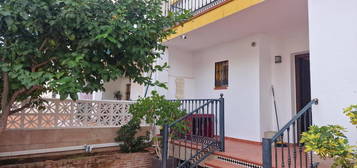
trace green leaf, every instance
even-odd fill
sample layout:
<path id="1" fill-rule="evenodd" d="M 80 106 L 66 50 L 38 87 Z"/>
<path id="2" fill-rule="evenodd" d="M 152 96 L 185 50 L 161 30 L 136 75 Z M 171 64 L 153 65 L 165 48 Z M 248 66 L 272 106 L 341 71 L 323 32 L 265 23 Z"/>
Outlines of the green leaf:
<path id="1" fill-rule="evenodd" d="M 14 21 L 13 20 L 11 17 L 5 17 L 5 21 L 8 26 L 9 27 L 13 26 Z"/>
<path id="2" fill-rule="evenodd" d="M 9 72 L 10 82 L 10 94 L 20 89 L 29 88 L 35 85 L 40 85 L 45 88 L 29 94 L 23 94 L 16 100 L 21 101 L 27 98 L 36 98 L 44 92 L 54 92 L 64 99 L 69 97 L 75 100 L 77 92 L 84 92 L 88 93 L 104 89 L 103 82 L 123 77 L 127 78 L 139 84 L 156 85 L 165 88 L 165 84 L 151 80 L 151 78 L 143 75 L 151 72 L 164 71 L 168 66 L 154 66 L 166 48 L 160 42 L 174 32 L 166 29 L 186 19 L 189 15 L 177 13 L 171 13 L 169 17 L 162 15 L 162 4 L 165 0 L 151 1 L 136 1 L 128 0 L 118 1 L 88 0 L 84 1 L 72 0 L 44 1 L 38 0 L 7 0 L 1 2 L 0 13 L 0 48 L 0 57 L 5 60 L 0 61 L 0 71 Z M 165 115 L 166 120 L 159 121 L 158 123 L 169 121 L 170 114 Z M 148 120 L 155 122 L 155 118 L 149 117 Z M 171 105 L 162 103 L 165 108 Z M 0 90 L 4 84 L 0 82 Z M 153 99 L 161 100 L 158 96 Z"/>
<path id="3" fill-rule="evenodd" d="M 0 10 L 0 15 L 6 16 L 10 16 L 11 15 L 10 11 Z"/>

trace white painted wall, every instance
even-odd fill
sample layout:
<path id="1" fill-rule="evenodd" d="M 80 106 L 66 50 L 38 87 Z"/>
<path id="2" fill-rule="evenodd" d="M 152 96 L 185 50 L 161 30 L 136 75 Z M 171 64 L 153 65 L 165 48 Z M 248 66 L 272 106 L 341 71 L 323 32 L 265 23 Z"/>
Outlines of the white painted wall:
<path id="1" fill-rule="evenodd" d="M 102 99 L 105 100 L 116 100 L 114 96 L 114 93 L 119 90 L 121 90 L 120 91 L 122 95 L 122 100 L 125 100 L 126 98 L 126 85 L 131 82 L 129 82 L 129 79 L 123 78 L 118 78 L 117 80 L 104 83 L 104 85 L 105 90 L 106 91 L 102 92 Z"/>
<path id="2" fill-rule="evenodd" d="M 277 130 L 273 107 L 273 102 L 271 90 L 271 86 L 274 85 L 276 93 L 280 124 L 280 128 L 296 113 L 295 108 L 295 103 L 294 69 L 293 54 L 308 51 L 308 31 L 307 27 L 296 27 L 291 29 L 277 30 L 278 31 L 262 34 L 258 34 L 244 38 L 192 52 L 187 51 L 169 46 L 169 88 L 168 95 L 174 98 L 175 84 L 173 76 L 187 76 L 192 77 L 193 86 L 191 89 L 193 98 L 218 98 L 220 93 L 224 93 L 226 100 L 226 135 L 232 137 L 257 141 L 260 141 L 265 131 Z M 214 90 L 214 62 L 229 60 L 229 86 L 227 90 Z M 279 55 L 283 57 L 283 62 L 279 64 L 274 64 L 274 56 Z M 251 47 L 251 42 L 257 42 L 257 47 Z"/>
<path id="3" fill-rule="evenodd" d="M 349 123 L 347 117 L 342 114 L 342 109 L 352 104 L 357 104 L 357 46 L 357 9 L 357 0 L 309 0 L 309 19 L 311 64 L 312 82 L 312 96 L 319 98 L 319 105 L 314 108 L 313 114 L 313 118 L 316 123 L 320 125 L 333 124 L 338 124 L 344 126 L 349 130 L 348 135 L 352 143 L 357 143 L 357 131 L 356 127 Z"/>
<path id="4" fill-rule="evenodd" d="M 308 33 L 308 28 L 302 25 L 301 27 L 289 28 L 291 29 L 278 30 L 275 32 L 269 33 L 270 57 L 271 61 L 272 79 L 272 84 L 275 89 L 275 93 L 277 104 L 277 109 L 279 118 L 280 128 L 291 119 L 294 114 L 296 114 L 295 81 L 295 71 L 294 54 L 300 53 L 304 53 L 309 52 Z M 276 64 L 274 62 L 274 56 L 282 56 L 282 63 Z M 273 114 L 273 130 L 277 130 L 275 117 Z M 274 108 L 273 111 L 274 114 Z"/>
<path id="5" fill-rule="evenodd" d="M 271 49 L 270 45 L 271 41 L 270 37 L 267 35 L 261 35 L 261 36 L 258 42 L 260 47 L 259 48 L 259 93 L 259 98 L 260 104 L 259 108 L 260 114 L 260 137 L 264 137 L 264 133 L 268 131 L 272 131 L 273 129 L 273 122 L 272 95 L 271 89 L 272 83 L 272 63 L 273 59 L 272 59 L 270 51 Z"/>
<path id="6" fill-rule="evenodd" d="M 152 82 L 153 81 L 158 81 L 162 83 L 164 83 L 168 86 L 169 84 L 168 79 L 169 81 L 168 76 L 168 71 L 170 70 L 166 69 L 160 72 L 156 72 L 151 74 L 152 73 L 147 74 L 148 76 L 151 75 Z M 154 90 L 158 92 L 160 95 L 164 95 L 167 99 L 168 95 L 168 93 L 167 89 L 156 86 L 148 86 L 150 87 L 144 86 L 144 94 L 142 95 L 145 95 L 145 91 L 147 88 L 147 95 L 145 96 L 151 96 L 151 92 Z M 166 52 L 162 54 L 161 58 L 156 60 L 156 65 L 161 65 L 161 66 L 168 62 L 168 55 L 167 50 Z"/>
<path id="7" fill-rule="evenodd" d="M 132 100 L 136 100 L 140 97 L 143 97 L 145 89 L 145 86 L 143 85 L 141 85 L 137 83 L 132 82 L 131 84 L 131 88 L 130 99 Z"/>
<path id="8" fill-rule="evenodd" d="M 102 98 L 103 92 L 99 91 L 100 92 L 93 92 L 93 100 L 102 100 Z"/>
<path id="9" fill-rule="evenodd" d="M 225 110 L 226 136 L 257 141 L 260 141 L 260 125 L 259 76 L 259 36 L 253 36 L 244 39 L 215 46 L 197 52 L 193 55 L 195 83 L 195 94 L 197 98 L 219 98 L 220 93 L 224 93 L 225 103 Z M 214 72 L 215 62 L 223 61 L 228 59 L 229 63 L 229 85 L 227 90 L 214 90 Z M 251 44 L 253 42 L 257 42 L 257 46 L 252 48 Z"/>
<path id="10" fill-rule="evenodd" d="M 126 98 L 127 84 L 129 84 L 130 82 L 130 80 L 126 78 L 118 78 L 117 80 L 108 82 L 104 84 L 105 91 L 103 92 L 98 92 L 94 94 L 95 100 L 116 100 L 116 98 L 114 96 L 114 92 L 120 90 L 122 95 L 122 100 L 125 100 Z M 131 82 L 130 94 L 130 100 L 136 100 L 140 97 L 143 97 L 145 88 L 145 86 L 134 82 Z"/>
<path id="11" fill-rule="evenodd" d="M 168 87 L 169 85 L 168 93 L 167 97 L 171 99 L 176 98 L 176 78 L 180 78 L 184 80 L 184 97 L 185 99 L 194 98 L 195 96 L 195 79 L 193 75 L 193 73 L 195 70 L 192 56 L 192 52 L 190 52 L 180 49 L 174 47 L 170 47 L 168 51 L 169 58 L 168 61 L 170 67 L 168 71 Z"/>

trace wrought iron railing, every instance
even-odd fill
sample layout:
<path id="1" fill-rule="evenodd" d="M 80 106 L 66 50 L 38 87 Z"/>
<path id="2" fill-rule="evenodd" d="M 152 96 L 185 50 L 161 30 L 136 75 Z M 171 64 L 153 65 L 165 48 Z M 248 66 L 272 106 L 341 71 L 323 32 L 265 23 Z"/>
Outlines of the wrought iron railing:
<path id="1" fill-rule="evenodd" d="M 194 167 L 215 151 L 224 151 L 225 147 L 224 140 L 224 100 L 223 95 L 218 99 L 199 99 L 177 100 L 181 102 L 181 108 L 190 113 L 170 124 L 164 125 L 163 132 L 163 140 L 162 161 L 161 166 L 162 168 L 175 167 Z M 169 157 L 179 161 L 172 163 L 168 163 Z"/>
<path id="2" fill-rule="evenodd" d="M 170 12 L 177 13 L 181 13 L 185 11 L 189 11 L 194 16 L 202 13 L 208 10 L 229 0 L 168 0 L 164 5 L 164 14 L 166 15 Z"/>
<path id="3" fill-rule="evenodd" d="M 298 141 L 301 139 L 301 133 L 308 130 L 308 129 L 312 124 L 312 106 L 318 104 L 318 98 L 311 101 L 301 110 L 281 129 L 271 138 L 263 138 L 263 167 L 266 168 L 294 167 L 305 168 L 311 167 L 312 168 L 318 166 L 313 160 L 313 152 L 304 152 L 304 145 Z"/>
<path id="4" fill-rule="evenodd" d="M 7 127 L 9 129 L 39 129 L 62 128 L 86 128 L 109 127 L 120 127 L 126 124 L 131 119 L 131 115 L 129 113 L 129 106 L 135 102 L 131 101 L 117 101 L 103 100 L 99 101 L 93 100 L 79 100 L 75 101 L 71 100 L 45 99 L 44 105 L 43 103 L 44 108 L 35 108 L 37 107 L 28 108 L 19 112 L 9 116 Z M 19 107 L 23 106 L 21 102 L 17 102 L 14 106 L 15 109 Z"/>

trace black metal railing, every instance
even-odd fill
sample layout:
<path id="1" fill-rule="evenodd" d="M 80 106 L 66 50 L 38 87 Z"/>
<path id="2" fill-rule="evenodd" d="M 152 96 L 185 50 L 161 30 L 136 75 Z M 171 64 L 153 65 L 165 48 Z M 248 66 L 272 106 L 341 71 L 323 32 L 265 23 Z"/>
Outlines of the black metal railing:
<path id="1" fill-rule="evenodd" d="M 304 145 L 299 142 L 302 132 L 307 131 L 312 124 L 312 106 L 318 104 L 318 98 L 311 101 L 301 110 L 281 129 L 271 138 L 263 138 L 263 168 L 275 168 L 294 167 L 294 168 L 298 167 L 300 168 L 317 167 L 317 164 L 313 161 L 313 157 L 312 152 L 308 153 L 304 151 Z"/>
<path id="2" fill-rule="evenodd" d="M 162 159 L 161 168 L 176 167 L 180 168 L 183 167 L 194 167 L 196 166 L 212 153 L 216 151 L 224 151 L 225 147 L 224 140 L 224 99 L 222 93 L 220 99 L 198 99 L 176 100 L 181 102 L 181 108 L 189 113 L 172 123 L 164 125 L 163 130 L 163 140 Z M 167 163 L 170 161 L 175 163 Z"/>
<path id="3" fill-rule="evenodd" d="M 164 5 L 164 14 L 166 15 L 170 12 L 177 13 L 181 13 L 185 11 L 189 11 L 194 16 L 204 12 L 219 4 L 223 3 L 229 0 L 168 0 Z"/>

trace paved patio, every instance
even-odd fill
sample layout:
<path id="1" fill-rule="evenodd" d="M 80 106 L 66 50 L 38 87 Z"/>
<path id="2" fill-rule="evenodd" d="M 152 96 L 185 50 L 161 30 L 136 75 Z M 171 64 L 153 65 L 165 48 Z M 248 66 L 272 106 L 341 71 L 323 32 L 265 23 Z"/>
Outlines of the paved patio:
<path id="1" fill-rule="evenodd" d="M 254 165 L 262 166 L 262 145 L 257 142 L 249 142 L 249 141 L 226 139 L 225 144 L 226 142 L 226 148 L 225 152 L 216 152 L 215 155 L 220 157 L 227 158 L 240 161 Z M 305 156 L 306 155 L 302 154 L 302 161 L 303 165 L 298 164 L 300 163 L 299 151 L 298 147 L 295 147 L 297 158 L 296 156 L 297 163 L 295 166 L 293 156 L 294 150 L 294 146 L 290 145 L 289 147 L 283 147 L 285 148 L 278 147 L 276 148 L 278 161 L 278 166 L 275 166 L 275 148 L 273 148 L 273 167 L 282 167 L 281 162 L 282 164 L 282 154 L 284 154 L 284 161 L 285 167 L 305 167 Z M 222 161 L 221 159 L 213 159 L 206 162 L 205 164 L 211 167 L 219 168 L 230 167 L 237 167 L 237 168 L 241 167 L 236 164 L 232 164 L 226 161 Z M 329 168 L 332 161 L 327 161 L 314 157 L 314 162 L 319 162 L 319 168 Z M 291 163 L 290 165 L 287 157 L 290 152 Z M 307 157 L 310 159 L 310 156 Z"/>

